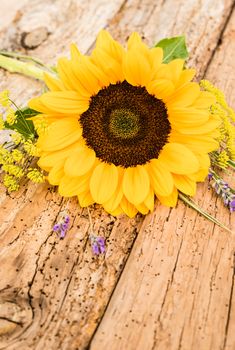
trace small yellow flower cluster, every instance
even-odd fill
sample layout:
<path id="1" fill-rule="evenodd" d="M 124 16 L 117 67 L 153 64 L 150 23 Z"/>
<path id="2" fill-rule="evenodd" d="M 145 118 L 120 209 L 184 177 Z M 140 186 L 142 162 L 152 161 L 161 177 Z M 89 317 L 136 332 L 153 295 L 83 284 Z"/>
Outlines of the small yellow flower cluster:
<path id="1" fill-rule="evenodd" d="M 218 154 L 218 155 L 216 159 L 216 163 L 218 164 L 220 168 L 225 169 L 227 168 L 229 159 L 230 159 L 226 151 L 224 150 L 222 151 Z"/>
<path id="2" fill-rule="evenodd" d="M 203 89 L 211 93 L 215 96 L 216 100 L 215 104 L 211 106 L 211 114 L 215 115 L 221 119 L 220 135 L 218 140 L 220 144 L 220 149 L 216 158 L 217 165 L 224 169 L 228 166 L 229 159 L 235 160 L 235 113 L 232 108 L 229 107 L 227 103 L 224 95 L 222 91 L 215 87 L 213 84 L 206 80 L 201 80 L 200 84 Z"/>
<path id="3" fill-rule="evenodd" d="M 5 119 L 2 114 L 0 120 L 0 130 L 4 129 L 5 123 L 5 122 L 9 125 L 13 125 L 16 121 L 17 123 L 17 117 L 15 113 L 15 110 L 11 107 L 12 103 L 12 102 L 9 97 L 9 91 L 7 90 L 3 90 L 5 91 L 0 92 L 0 106 L 1 104 L 3 108 L 4 106 L 4 111 Z"/>
<path id="4" fill-rule="evenodd" d="M 23 135 L 19 134 L 21 133 L 16 132 L 12 134 L 11 137 L 12 140 L 15 145 L 19 145 L 22 141 L 23 143 L 24 138 Z"/>
<path id="5" fill-rule="evenodd" d="M 18 179 L 22 178 L 24 174 L 24 172 L 22 168 L 20 166 L 12 164 L 6 164 L 2 165 L 2 170 L 3 170 L 10 175 L 12 175 L 16 177 Z"/>
<path id="6" fill-rule="evenodd" d="M 13 125 L 16 121 L 17 117 L 15 113 L 15 110 L 11 108 L 9 108 L 6 112 L 6 121 L 9 125 Z"/>
<path id="7" fill-rule="evenodd" d="M 40 136 L 40 135 L 45 133 L 45 131 L 48 126 L 48 124 L 46 120 L 44 120 L 46 119 L 41 117 L 37 117 L 35 118 L 34 119 L 34 126 L 36 130 L 38 135 Z"/>
<path id="8" fill-rule="evenodd" d="M 23 152 L 17 149 L 14 149 L 11 153 L 12 157 L 15 162 L 20 162 L 22 161 L 23 163 L 24 158 L 24 154 L 22 153 Z"/>
<path id="9" fill-rule="evenodd" d="M 29 168 L 33 158 L 39 156 L 39 150 L 36 146 L 36 140 L 34 135 L 27 137 L 23 133 L 13 130 L 11 136 L 11 141 L 3 146 L 0 146 L 0 165 L 3 172 L 3 183 L 9 192 L 15 191 L 19 189 L 21 179 L 25 176 L 35 183 L 39 183 L 44 182 L 45 178 L 44 174 L 37 167 Z M 0 105 L 5 106 L 4 117 L 0 114 L 0 130 L 6 128 L 11 129 L 11 126 L 17 124 L 17 116 L 14 109 L 10 107 L 15 104 L 9 99 L 9 91 L 5 90 L 5 91 L 0 92 Z M 43 132 L 47 126 L 42 118 L 37 122 L 37 130 Z M 14 145 L 12 148 L 12 141 Z"/>
<path id="10" fill-rule="evenodd" d="M 9 107 L 10 103 L 9 96 L 9 91 L 7 90 L 3 90 L 5 91 L 0 92 L 0 104 L 4 107 Z"/>
<path id="11" fill-rule="evenodd" d="M 2 115 L 0 115 L 0 130 L 3 130 L 4 128 L 4 121 L 2 117 Z"/>
<path id="12" fill-rule="evenodd" d="M 37 183 L 41 183 L 45 181 L 45 175 L 44 177 L 43 172 L 35 168 L 30 168 L 28 174 L 27 172 L 27 176 L 32 182 Z"/>
<path id="13" fill-rule="evenodd" d="M 35 144 L 32 140 L 28 140 L 23 142 L 23 147 L 25 151 L 26 151 L 28 155 L 35 157 L 37 157 L 39 154 L 39 150 Z"/>
<path id="14" fill-rule="evenodd" d="M 6 149 L 1 146 L 0 147 L 0 165 L 8 164 L 12 164 L 14 161 L 11 155 L 11 152 L 10 151 Z"/>
<path id="15" fill-rule="evenodd" d="M 19 184 L 15 178 L 16 177 L 6 174 L 5 174 L 3 179 L 3 183 L 6 188 L 7 188 L 9 192 L 16 191 L 19 189 Z"/>
<path id="16" fill-rule="evenodd" d="M 23 159 L 23 154 L 21 155 L 19 150 L 15 150 L 11 151 L 6 149 L 2 146 L 0 148 L 0 163 L 1 167 L 4 172 L 3 183 L 8 190 L 10 192 L 15 191 L 19 189 L 19 181 L 24 175 L 24 171 L 21 165 L 22 164 L 17 163 L 20 159 L 21 163 Z"/>

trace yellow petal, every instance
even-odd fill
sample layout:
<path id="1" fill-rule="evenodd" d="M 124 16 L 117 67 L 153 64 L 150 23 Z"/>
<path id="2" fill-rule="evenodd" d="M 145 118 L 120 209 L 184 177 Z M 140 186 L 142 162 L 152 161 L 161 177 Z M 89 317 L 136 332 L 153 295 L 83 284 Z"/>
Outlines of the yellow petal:
<path id="1" fill-rule="evenodd" d="M 149 164 L 149 173 L 151 181 L 152 188 L 154 189 L 155 194 L 163 196 L 167 196 L 171 194 L 173 190 L 174 185 L 172 176 L 168 169 L 165 167 L 159 159 L 152 159 Z"/>
<path id="2" fill-rule="evenodd" d="M 169 96 L 171 96 L 175 89 L 173 84 L 170 80 L 162 79 L 157 79 L 159 80 L 155 80 L 149 83 L 146 88 L 149 93 L 153 95 L 159 99 L 163 99 L 165 102 Z"/>
<path id="3" fill-rule="evenodd" d="M 54 91 L 59 91 L 64 90 L 64 87 L 61 81 L 58 79 L 54 77 L 50 74 L 44 73 L 44 81 L 49 89 L 49 90 Z"/>
<path id="4" fill-rule="evenodd" d="M 76 142 L 80 138 L 82 134 L 82 130 L 80 124 L 76 118 L 65 118 L 51 124 L 47 129 L 47 133 L 39 138 L 37 145 L 41 149 L 45 151 L 54 151 L 62 149 Z"/>
<path id="5" fill-rule="evenodd" d="M 152 188 L 150 188 L 150 189 L 147 196 L 144 201 L 145 206 L 152 212 L 154 209 L 154 192 Z"/>
<path id="6" fill-rule="evenodd" d="M 216 129 L 217 129 L 220 124 L 221 124 L 221 120 L 218 120 L 211 116 L 204 124 L 199 125 L 195 126 L 191 125 L 183 125 L 185 126 L 180 125 L 178 126 L 177 124 L 177 131 L 183 134 L 193 134 L 191 135 L 197 134 L 195 135 L 204 134 L 208 134 L 206 133 L 211 132 Z"/>
<path id="7" fill-rule="evenodd" d="M 159 196 L 157 196 L 159 200 L 161 203 L 162 204 L 169 207 L 175 207 L 177 203 L 178 196 L 178 192 L 176 188 L 175 187 L 171 195 L 164 197 L 157 195 Z"/>
<path id="8" fill-rule="evenodd" d="M 75 150 L 75 151 L 70 154 L 72 155 L 68 157 L 65 163 L 64 170 L 67 175 L 72 177 L 81 176 L 88 172 L 91 169 L 95 162 L 96 156 L 94 151 L 86 146 L 80 146 L 80 147 Z"/>
<path id="9" fill-rule="evenodd" d="M 56 91 L 54 92 L 48 92 L 41 96 L 41 99 L 42 103 L 50 109 L 57 112 L 68 114 L 78 115 L 81 114 L 87 110 L 89 106 L 89 99 L 84 97 L 81 97 L 77 92 L 73 91 Z"/>
<path id="10" fill-rule="evenodd" d="M 110 213 L 115 211 L 118 206 L 119 206 L 123 196 L 122 185 L 123 175 L 123 171 L 122 169 L 118 167 L 119 177 L 118 184 L 116 189 L 112 196 L 110 197 L 108 201 L 103 204 L 104 209 L 108 212 Z"/>
<path id="11" fill-rule="evenodd" d="M 76 61 L 77 60 L 79 59 L 81 54 L 75 43 L 72 43 L 70 46 L 70 51 L 71 59 Z"/>
<path id="12" fill-rule="evenodd" d="M 130 167 L 126 169 L 125 170 L 123 180 L 123 192 L 129 202 L 133 203 L 134 205 L 142 203 L 148 194 L 150 186 L 150 181 L 149 176 L 144 166 L 138 165 L 135 167 Z"/>
<path id="13" fill-rule="evenodd" d="M 53 113 L 53 111 L 42 103 L 41 97 L 35 97 L 37 98 L 33 98 L 28 102 L 28 106 L 33 109 L 42 113 L 48 114 L 49 113 Z"/>
<path id="14" fill-rule="evenodd" d="M 129 38 L 127 42 L 128 51 L 129 50 L 133 49 L 132 48 L 137 46 L 137 47 L 142 44 L 142 40 L 140 36 L 137 32 L 132 32 L 132 33 Z"/>
<path id="15" fill-rule="evenodd" d="M 40 158 L 38 162 L 38 165 L 43 169 L 51 168 L 61 160 L 63 160 L 69 156 L 76 148 L 80 146 L 80 142 L 76 142 L 71 145 L 61 150 L 60 150 L 53 152 L 44 152 L 44 153 Z"/>
<path id="16" fill-rule="evenodd" d="M 88 192 L 89 190 L 89 183 L 91 174 L 90 172 L 80 177 L 72 177 L 65 175 L 63 177 L 60 182 L 58 190 L 61 196 L 70 197 L 77 195 L 81 193 Z"/>
<path id="17" fill-rule="evenodd" d="M 194 69 L 186 69 L 182 71 L 181 72 L 181 73 L 179 77 L 178 81 L 176 85 L 176 88 L 182 87 L 185 84 L 191 81 L 195 75 L 196 74 L 196 70 Z"/>
<path id="18" fill-rule="evenodd" d="M 113 164 L 108 164 L 103 162 L 98 165 L 95 168 L 91 177 L 90 184 L 90 188 L 91 194 L 96 203 L 101 204 L 102 204 L 108 201 L 111 196 L 112 196 L 116 189 L 118 184 L 118 171 L 117 167 Z"/>
<path id="19" fill-rule="evenodd" d="M 106 52 L 109 56 L 121 63 L 122 61 L 125 50 L 124 49 L 118 42 L 114 40 L 110 34 L 106 31 L 105 30 L 101 30 L 97 37 L 96 46 L 97 48 L 101 49 Z"/>
<path id="20" fill-rule="evenodd" d="M 113 212 L 109 212 L 111 215 L 116 217 L 117 216 L 124 213 L 123 212 L 123 211 L 119 205 Z"/>
<path id="21" fill-rule="evenodd" d="M 163 57 L 163 52 L 162 48 L 158 47 L 154 47 L 149 50 L 149 52 L 152 68 L 154 72 L 158 72 L 157 71 L 162 63 Z"/>
<path id="22" fill-rule="evenodd" d="M 172 81 L 172 72 L 170 66 L 167 64 L 161 64 L 159 68 L 157 70 L 153 75 L 153 76 L 152 80 L 156 80 L 161 79 Z"/>
<path id="23" fill-rule="evenodd" d="M 194 196 L 196 192 L 196 182 L 192 180 L 189 176 L 173 174 L 174 182 L 175 185 L 177 189 L 186 194 L 192 196 Z"/>
<path id="24" fill-rule="evenodd" d="M 190 175 L 190 178 L 194 180 L 195 181 L 200 182 L 204 181 L 208 174 L 210 165 L 210 158 L 208 154 L 199 153 L 197 154 L 196 155 L 200 165 L 199 170 L 195 173 Z"/>
<path id="25" fill-rule="evenodd" d="M 190 107 L 186 107 L 182 108 L 178 107 L 174 107 L 168 106 L 168 115 L 170 123 L 175 126 L 177 130 L 186 128 L 190 126 L 193 127 L 199 126 L 205 123 L 209 120 L 210 115 L 208 110 L 204 109 L 198 109 Z"/>
<path id="26" fill-rule="evenodd" d="M 106 86 L 109 85 L 109 79 L 104 72 L 95 65 L 89 57 L 81 55 L 78 61 L 76 62 L 72 62 L 73 72 L 75 73 L 76 77 L 80 83 L 83 87 L 85 90 L 89 91 L 90 95 L 94 95 L 98 93 L 98 92 L 101 88 Z"/>
<path id="27" fill-rule="evenodd" d="M 146 215 L 149 211 L 148 207 L 143 203 L 136 205 L 137 210 L 138 210 L 141 214 Z"/>
<path id="28" fill-rule="evenodd" d="M 167 105 L 173 107 L 187 107 L 191 105 L 198 97 L 200 94 L 200 89 L 198 84 L 193 82 L 186 84 L 182 87 L 174 92 L 171 97 L 167 100 Z"/>
<path id="29" fill-rule="evenodd" d="M 150 51 L 148 47 L 142 40 L 140 36 L 137 32 L 133 32 L 130 36 L 128 40 L 127 45 L 128 51 L 135 50 L 139 52 L 142 55 L 151 63 L 152 63 L 152 61 L 150 57 Z"/>
<path id="30" fill-rule="evenodd" d="M 53 185 L 57 185 L 59 184 L 61 180 L 64 175 L 64 160 L 60 160 L 57 164 L 53 166 L 53 167 L 50 171 L 48 177 L 48 182 Z"/>
<path id="31" fill-rule="evenodd" d="M 124 213 L 131 218 L 132 218 L 136 215 L 138 211 L 135 206 L 128 201 L 124 195 L 120 204 L 120 206 Z"/>
<path id="32" fill-rule="evenodd" d="M 121 63 L 110 56 L 103 50 L 99 48 L 95 48 L 92 53 L 92 60 L 101 70 L 105 72 L 105 73 L 109 78 L 109 82 L 113 84 L 116 84 L 117 82 L 121 82 L 124 80 L 124 76 Z"/>
<path id="33" fill-rule="evenodd" d="M 196 155 L 199 161 L 200 167 L 201 168 L 206 168 L 208 169 L 210 165 L 210 158 L 208 154 L 199 153 L 197 154 Z"/>
<path id="34" fill-rule="evenodd" d="M 87 89 L 83 88 L 80 83 L 72 69 L 73 63 L 66 58 L 61 58 L 58 60 L 57 69 L 58 73 L 66 89 L 72 91 L 79 91 L 80 95 L 90 97 L 90 95 Z"/>
<path id="35" fill-rule="evenodd" d="M 167 143 L 163 148 L 159 156 L 159 159 L 167 169 L 171 172 L 178 174 L 190 174 L 196 172 L 199 168 L 199 164 L 198 160 L 192 151 L 185 146 L 178 143 Z"/>
<path id="36" fill-rule="evenodd" d="M 86 207 L 91 205 L 94 204 L 94 201 L 92 196 L 91 195 L 90 191 L 85 191 L 87 192 L 80 193 L 78 196 L 79 203 L 81 207 Z"/>
<path id="37" fill-rule="evenodd" d="M 145 56 L 140 53 L 135 49 L 132 49 L 125 54 L 123 61 L 123 70 L 125 79 L 132 85 L 137 86 L 146 86 L 150 81 L 152 77 L 152 72 L 150 64 Z"/>
<path id="38" fill-rule="evenodd" d="M 212 137 L 216 137 L 217 135 L 212 133 L 203 135 L 185 135 L 180 133 L 174 132 L 172 132 L 169 138 L 169 142 L 174 142 L 183 144 L 187 146 L 194 152 L 210 152 L 214 150 L 218 149 L 218 142 Z"/>
<path id="39" fill-rule="evenodd" d="M 196 108 L 208 108 L 217 101 L 214 95 L 209 92 L 205 91 L 201 91 L 199 96 L 198 97 L 193 103 L 193 107 Z"/>
<path id="40" fill-rule="evenodd" d="M 171 70 L 173 83 L 176 85 L 178 82 L 182 72 L 184 64 L 185 61 L 182 59 L 173 59 L 168 65 Z"/>

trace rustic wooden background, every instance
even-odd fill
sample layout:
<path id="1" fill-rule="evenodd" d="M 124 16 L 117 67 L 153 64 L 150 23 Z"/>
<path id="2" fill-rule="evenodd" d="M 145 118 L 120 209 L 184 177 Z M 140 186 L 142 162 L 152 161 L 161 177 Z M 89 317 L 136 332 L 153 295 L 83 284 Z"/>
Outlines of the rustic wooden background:
<path id="1" fill-rule="evenodd" d="M 33 185 L 26 182 L 20 191 L 9 197 L 1 187 L 0 209 L 0 349 L 73 350 L 77 349 L 106 350 L 192 350 L 235 350 L 235 290 L 234 286 L 235 264 L 234 252 L 235 242 L 234 236 L 218 228 L 181 203 L 173 210 L 156 204 L 155 212 L 145 217 L 140 215 L 131 220 L 125 217 L 113 218 L 97 207 L 92 207 L 91 214 L 95 223 L 95 231 L 107 237 L 107 252 L 105 257 L 93 257 L 89 246 L 88 233 L 89 224 L 87 210 L 81 210 L 75 200 L 70 200 L 68 207 L 72 220 L 71 230 L 64 240 L 60 240 L 50 230 L 65 203 L 49 185 Z M 224 90 L 231 105 L 235 107 L 235 5 L 233 0 L 23 0 L 0 0 L 0 49 L 16 50 L 32 55 L 50 63 L 55 63 L 57 57 L 68 54 L 70 41 L 75 41 L 83 52 L 89 52 L 93 47 L 96 35 L 101 28 L 106 28 L 117 39 L 124 43 L 131 31 L 139 31 L 149 45 L 164 37 L 185 34 L 191 55 L 189 66 L 196 66 L 200 78 L 205 77 Z M 42 90 L 41 84 L 29 78 L 10 74 L 0 70 L 0 89 L 8 87 L 17 103 L 22 104 Z M 235 228 L 235 214 L 230 215 L 206 184 L 199 184 L 196 199 L 201 206 L 233 229 Z"/>

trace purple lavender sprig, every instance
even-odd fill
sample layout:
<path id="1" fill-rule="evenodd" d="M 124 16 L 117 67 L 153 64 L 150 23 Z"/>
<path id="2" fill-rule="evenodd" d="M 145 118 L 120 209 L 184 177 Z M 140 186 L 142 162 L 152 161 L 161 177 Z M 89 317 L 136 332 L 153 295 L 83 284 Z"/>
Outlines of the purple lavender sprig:
<path id="1" fill-rule="evenodd" d="M 105 254 L 106 250 L 105 242 L 105 238 L 104 237 L 95 235 L 93 231 L 93 224 L 90 212 L 89 207 L 87 207 L 89 220 L 90 226 L 90 232 L 89 237 L 93 254 L 96 255 Z"/>
<path id="2" fill-rule="evenodd" d="M 93 254 L 96 255 L 104 254 L 106 252 L 105 243 L 105 238 L 101 236 L 90 235 L 89 237 L 90 239 L 92 250 Z"/>
<path id="3" fill-rule="evenodd" d="M 53 226 L 53 231 L 57 233 L 58 234 L 60 239 L 63 239 L 65 236 L 68 230 L 69 226 L 70 218 L 68 214 L 66 213 L 64 213 L 60 218 L 57 223 Z"/>
<path id="4" fill-rule="evenodd" d="M 209 181 L 217 194 L 223 199 L 224 205 L 228 207 L 231 213 L 235 211 L 235 191 L 231 188 L 227 182 L 226 182 L 218 175 L 211 169 L 210 168 L 210 172 L 208 176 Z"/>

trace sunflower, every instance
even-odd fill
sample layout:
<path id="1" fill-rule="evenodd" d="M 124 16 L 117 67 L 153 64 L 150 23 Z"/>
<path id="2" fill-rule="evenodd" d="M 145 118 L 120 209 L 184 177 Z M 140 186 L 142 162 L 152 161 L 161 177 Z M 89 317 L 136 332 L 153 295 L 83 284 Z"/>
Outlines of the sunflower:
<path id="1" fill-rule="evenodd" d="M 178 190 L 190 196 L 195 195 L 197 181 L 203 181 L 208 173 L 210 162 L 208 153 L 219 147 L 215 139 L 219 122 L 209 111 L 209 107 L 214 103 L 214 97 L 209 93 L 201 90 L 196 82 L 191 82 L 196 70 L 184 68 L 184 60 L 176 59 L 167 64 L 163 64 L 163 52 L 161 48 L 148 48 L 136 32 L 130 36 L 126 49 L 113 39 L 107 31 L 101 31 L 98 36 L 96 46 L 90 56 L 82 55 L 73 43 L 71 47 L 71 59 L 60 58 L 57 65 L 58 79 L 45 74 L 45 82 L 50 90 L 39 97 L 31 100 L 28 106 L 40 112 L 39 118 L 47 120 L 48 126 L 44 133 L 39 135 L 38 144 L 41 153 L 38 165 L 48 173 L 48 181 L 53 185 L 58 185 L 58 191 L 64 197 L 77 196 L 81 206 L 85 207 L 95 203 L 101 204 L 107 212 L 115 216 L 124 212 L 132 218 L 138 211 L 145 214 L 153 210 L 155 195 L 163 205 L 174 207 L 177 202 Z"/>

